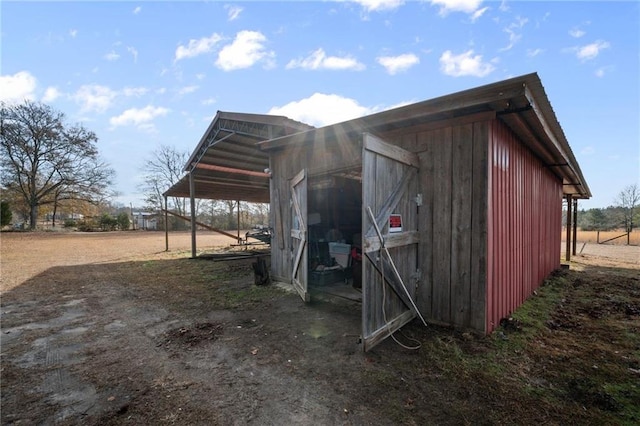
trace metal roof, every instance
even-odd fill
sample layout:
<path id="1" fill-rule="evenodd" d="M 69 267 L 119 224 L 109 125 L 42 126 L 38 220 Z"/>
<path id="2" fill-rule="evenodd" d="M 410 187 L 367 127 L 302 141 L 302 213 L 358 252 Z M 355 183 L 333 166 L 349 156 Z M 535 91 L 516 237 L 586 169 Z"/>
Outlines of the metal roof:
<path id="1" fill-rule="evenodd" d="M 239 113 L 218 111 L 208 128 L 190 157 L 185 167 L 186 172 L 193 172 L 194 182 L 194 197 L 201 199 L 236 200 L 255 202 L 269 202 L 269 175 L 264 172 L 269 166 L 269 155 L 258 147 L 258 142 L 308 130 L 314 127 L 280 116 Z M 190 197 L 188 173 L 162 195 L 176 197 Z"/>
<path id="2" fill-rule="evenodd" d="M 206 199 L 237 200 L 255 202 L 269 202 L 269 176 L 265 171 L 269 166 L 268 150 L 281 148 L 295 143 L 313 143 L 320 140 L 344 140 L 346 136 L 358 135 L 364 132 L 378 133 L 401 132 L 404 128 L 431 124 L 476 114 L 480 116 L 490 114 L 506 123 L 533 152 L 563 180 L 564 195 L 570 194 L 576 198 L 591 198 L 590 190 L 537 74 L 533 73 L 498 82 L 316 129 L 309 125 L 280 116 L 238 113 L 218 111 L 187 163 L 185 171 L 194 173 L 194 198 Z M 190 197 L 188 174 L 164 193 L 165 196 Z"/>
<path id="3" fill-rule="evenodd" d="M 332 125 L 266 141 L 259 143 L 260 147 L 266 151 L 300 143 L 314 143 L 320 140 L 344 140 L 346 135 L 356 135 L 363 132 L 380 133 L 387 133 L 413 126 L 424 126 L 475 114 L 495 116 L 507 124 L 536 155 L 563 180 L 563 190 L 565 195 L 571 194 L 575 198 L 591 198 L 591 193 L 589 188 L 536 72 L 491 84 L 420 102 Z"/>

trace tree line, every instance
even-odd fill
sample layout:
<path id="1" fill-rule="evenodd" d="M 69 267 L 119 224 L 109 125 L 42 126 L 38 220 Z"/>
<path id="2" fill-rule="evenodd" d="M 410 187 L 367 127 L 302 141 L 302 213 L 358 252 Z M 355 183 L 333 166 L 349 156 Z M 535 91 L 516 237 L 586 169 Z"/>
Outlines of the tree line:
<path id="1" fill-rule="evenodd" d="M 2 191 L 2 225 L 10 224 L 12 211 L 17 213 L 28 224 L 30 229 L 35 229 L 40 216 L 44 215 L 51 218 L 54 226 L 61 210 L 73 221 L 78 217 L 91 218 L 90 226 L 96 226 L 103 229 L 126 228 L 123 213 L 133 213 L 133 209 L 111 202 L 115 194 L 111 187 L 116 172 L 99 157 L 97 135 L 81 125 L 68 123 L 64 114 L 43 103 L 26 101 L 21 104 L 11 105 L 0 103 L 0 184 Z M 168 224 L 164 224 L 164 200 L 163 193 L 182 178 L 189 153 L 162 144 L 153 151 L 141 166 L 143 178 L 138 189 L 144 194 L 144 206 L 140 209 L 154 214 L 160 230 L 167 226 L 170 230 L 188 229 L 189 223 L 171 215 Z M 584 230 L 601 230 L 622 229 L 630 233 L 640 222 L 640 189 L 636 183 L 623 189 L 615 198 L 615 205 L 602 209 L 595 208 L 580 212 L 577 225 Z M 240 212 L 240 228 L 268 224 L 269 205 L 221 200 L 195 200 L 196 220 L 216 228 L 228 230 L 238 228 L 238 212 Z M 189 199 L 176 197 L 167 200 L 168 210 L 186 217 L 190 211 Z"/>
<path id="2" fill-rule="evenodd" d="M 577 225 L 581 230 L 588 231 L 599 231 L 622 230 L 629 233 L 636 229 L 640 223 L 640 188 L 637 184 L 633 184 L 626 187 L 618 194 L 615 200 L 615 205 L 604 208 L 594 208 L 586 210 L 580 210 L 578 216 Z"/>
<path id="3" fill-rule="evenodd" d="M 28 224 L 29 229 L 35 229 L 42 217 L 54 227 L 58 224 L 89 230 L 127 229 L 124 215 L 133 215 L 133 206 L 125 207 L 112 201 L 116 193 L 112 188 L 115 171 L 99 157 L 97 135 L 80 124 L 72 124 L 67 121 L 65 114 L 45 104 L 28 100 L 20 104 L 0 103 L 0 177 L 2 226 L 15 222 Z M 153 151 L 141 166 L 144 177 L 138 189 L 144 193 L 144 206 L 136 206 L 136 210 L 155 214 L 159 229 L 186 229 L 189 225 L 183 220 L 172 216 L 166 225 L 160 212 L 164 207 L 163 193 L 183 176 L 188 153 L 164 145 Z M 244 227 L 268 223 L 268 205 L 218 200 L 196 200 L 197 220 L 219 229 L 235 229 L 238 225 L 238 211 L 240 211 L 240 225 Z M 171 197 L 168 201 L 168 210 L 186 217 L 190 211 L 189 199 Z"/>

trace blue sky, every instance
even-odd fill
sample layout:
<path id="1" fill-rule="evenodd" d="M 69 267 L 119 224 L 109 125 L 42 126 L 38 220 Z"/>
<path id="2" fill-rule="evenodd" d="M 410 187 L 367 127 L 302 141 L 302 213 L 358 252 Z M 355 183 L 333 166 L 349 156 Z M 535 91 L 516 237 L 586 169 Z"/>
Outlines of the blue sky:
<path id="1" fill-rule="evenodd" d="M 274 113 L 319 126 L 537 71 L 594 196 L 580 205 L 585 208 L 610 206 L 623 187 L 640 181 L 640 2 L 564 2 L 449 0 L 417 1 L 385 0 L 307 2 L 176 2 L 121 1 L 117 2 L 1 2 L 0 101 L 17 102 L 26 99 L 42 101 L 65 113 L 71 123 L 79 122 L 98 135 L 101 155 L 117 172 L 115 189 L 121 194 L 115 201 L 142 206 L 139 187 L 144 161 L 161 144 L 192 152 L 217 110 L 254 113 Z"/>

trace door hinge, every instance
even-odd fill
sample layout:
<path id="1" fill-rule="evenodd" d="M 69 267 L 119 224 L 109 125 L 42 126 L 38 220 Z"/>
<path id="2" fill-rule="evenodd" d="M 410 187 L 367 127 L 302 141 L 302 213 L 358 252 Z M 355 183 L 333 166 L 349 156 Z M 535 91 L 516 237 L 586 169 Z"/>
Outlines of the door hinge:
<path id="1" fill-rule="evenodd" d="M 418 284 L 420 284 L 420 280 L 422 280 L 422 269 L 418 268 L 412 275 L 411 273 L 411 278 L 413 278 L 415 282 L 415 289 L 417 292 L 418 288 Z"/>
<path id="2" fill-rule="evenodd" d="M 423 203 L 422 194 L 417 194 L 415 198 L 415 201 L 418 207 L 422 206 Z"/>

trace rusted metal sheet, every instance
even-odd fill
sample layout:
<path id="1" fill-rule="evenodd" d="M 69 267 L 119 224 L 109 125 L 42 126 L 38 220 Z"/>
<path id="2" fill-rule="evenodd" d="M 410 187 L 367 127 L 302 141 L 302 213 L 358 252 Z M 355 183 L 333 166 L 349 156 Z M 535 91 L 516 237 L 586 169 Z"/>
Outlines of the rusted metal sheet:
<path id="1" fill-rule="evenodd" d="M 491 125 L 489 139 L 489 186 L 488 243 L 486 310 L 486 331 L 490 332 L 498 326 L 501 318 L 507 317 L 539 287 L 546 276 L 560 266 L 561 221 L 562 205 L 562 182 L 531 153 L 504 124 L 496 120 Z"/>

